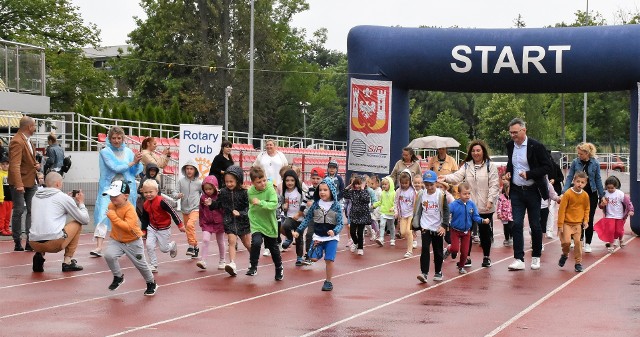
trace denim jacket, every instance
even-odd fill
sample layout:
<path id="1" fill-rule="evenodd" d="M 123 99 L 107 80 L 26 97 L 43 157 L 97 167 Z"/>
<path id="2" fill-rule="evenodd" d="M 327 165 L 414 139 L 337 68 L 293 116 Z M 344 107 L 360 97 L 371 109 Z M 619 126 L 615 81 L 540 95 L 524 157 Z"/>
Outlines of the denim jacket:
<path id="1" fill-rule="evenodd" d="M 589 179 L 589 184 L 591 187 L 591 192 L 597 192 L 600 199 L 604 196 L 604 190 L 601 178 L 600 164 L 598 160 L 594 158 L 590 158 L 586 173 Z M 564 184 L 563 193 L 567 191 L 572 185 L 573 179 L 576 172 L 584 171 L 584 166 L 579 158 L 575 158 L 572 162 Z"/>

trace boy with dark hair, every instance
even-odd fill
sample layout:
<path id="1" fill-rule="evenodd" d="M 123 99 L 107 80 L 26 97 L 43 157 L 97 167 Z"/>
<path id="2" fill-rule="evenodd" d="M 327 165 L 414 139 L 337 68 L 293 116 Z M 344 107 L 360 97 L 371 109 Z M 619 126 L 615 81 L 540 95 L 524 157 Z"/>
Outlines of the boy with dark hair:
<path id="1" fill-rule="evenodd" d="M 247 193 L 250 204 L 248 213 L 250 225 L 251 235 L 250 267 L 245 275 L 252 276 L 257 275 L 257 269 L 261 246 L 264 240 L 265 245 L 270 252 L 276 269 L 275 280 L 279 281 L 283 279 L 284 275 L 282 261 L 280 251 L 277 243 L 278 229 L 275 211 L 278 206 L 278 201 L 277 194 L 272 184 L 267 182 L 265 171 L 260 166 L 253 166 L 250 171 L 250 176 L 252 184 Z"/>

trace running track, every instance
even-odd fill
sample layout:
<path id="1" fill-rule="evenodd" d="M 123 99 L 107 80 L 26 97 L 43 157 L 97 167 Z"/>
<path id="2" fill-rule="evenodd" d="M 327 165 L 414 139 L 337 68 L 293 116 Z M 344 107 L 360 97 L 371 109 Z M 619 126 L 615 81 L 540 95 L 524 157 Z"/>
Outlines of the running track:
<path id="1" fill-rule="evenodd" d="M 144 280 L 125 258 L 121 260 L 127 282 L 114 292 L 107 290 L 113 277 L 103 259 L 88 257 L 93 245 L 90 234 L 83 234 L 75 259 L 86 269 L 75 273 L 61 273 L 62 254 L 46 254 L 45 273 L 35 274 L 31 272 L 32 253 L 12 252 L 13 242 L 0 240 L 0 336 L 188 336 L 211 335 L 240 336 L 421 336 L 427 334 L 461 336 L 574 336 L 581 335 L 638 336 L 640 332 L 640 269 L 637 263 L 640 243 L 627 227 L 627 246 L 607 255 L 604 244 L 594 234 L 593 253 L 584 255 L 585 273 L 574 273 L 572 256 L 562 270 L 557 265 L 561 245 L 557 239 L 545 239 L 541 271 L 528 270 L 531 252 L 527 250 L 527 271 L 509 272 L 506 267 L 512 260 L 512 249 L 502 246 L 501 225 L 497 225 L 491 268 L 480 268 L 481 248 L 473 245 L 473 266 L 466 275 L 459 275 L 452 259 L 446 260 L 443 267 L 444 282 L 432 282 L 433 270 L 432 264 L 428 284 L 422 284 L 415 278 L 419 271 L 419 247 L 412 258 L 403 258 L 405 242 L 399 239 L 397 246 L 380 248 L 366 239 L 365 256 L 357 256 L 344 249 L 346 237 L 341 238 L 332 293 L 319 291 L 324 277 L 324 261 L 308 267 L 294 267 L 295 254 L 293 250 L 283 253 L 285 264 L 285 279 L 281 282 L 274 281 L 274 268 L 270 258 L 261 257 L 257 277 L 244 276 L 248 261 L 247 251 L 240 252 L 238 260 L 239 274 L 236 278 L 216 269 L 218 256 L 208 256 L 209 269 L 202 271 L 195 266 L 195 261 L 185 258 L 186 237 L 174 229 L 174 237 L 179 243 L 179 256 L 175 259 L 159 252 L 160 265 L 156 280 L 160 287 L 155 297 L 143 297 Z M 210 252 L 217 254 L 217 247 L 211 243 Z"/>

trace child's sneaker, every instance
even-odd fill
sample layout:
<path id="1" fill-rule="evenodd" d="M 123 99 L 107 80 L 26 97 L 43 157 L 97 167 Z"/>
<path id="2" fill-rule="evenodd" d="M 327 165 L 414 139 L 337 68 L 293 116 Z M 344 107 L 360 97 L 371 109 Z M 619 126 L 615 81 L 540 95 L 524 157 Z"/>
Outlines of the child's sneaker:
<path id="1" fill-rule="evenodd" d="M 419 274 L 417 277 L 418 280 L 423 283 L 427 283 L 427 274 Z"/>
<path id="2" fill-rule="evenodd" d="M 626 242 L 624 242 L 622 238 L 619 240 L 619 244 L 621 248 L 626 246 Z"/>
<path id="3" fill-rule="evenodd" d="M 250 267 L 247 271 L 245 275 L 249 276 L 253 276 L 257 275 L 257 268 L 254 267 Z"/>
<path id="4" fill-rule="evenodd" d="M 503 246 L 506 247 L 510 246 L 509 245 L 509 240 L 505 239 L 503 242 Z"/>
<path id="5" fill-rule="evenodd" d="M 284 268 L 281 266 L 280 268 L 276 268 L 275 280 L 278 281 L 279 281 L 283 280 L 284 276 Z"/>
<path id="6" fill-rule="evenodd" d="M 371 241 L 375 241 L 377 237 L 375 233 L 372 231 L 371 237 Z"/>
<path id="7" fill-rule="evenodd" d="M 192 254 L 191 258 L 194 259 L 198 258 L 199 254 L 199 247 L 194 247 L 193 250 L 193 256 Z"/>
<path id="8" fill-rule="evenodd" d="M 156 292 L 158 287 L 156 283 L 154 282 L 150 283 L 147 283 L 147 288 L 144 293 L 145 296 L 154 296 Z"/>
<path id="9" fill-rule="evenodd" d="M 563 254 L 560 258 L 558 264 L 561 267 L 563 267 L 565 264 L 568 258 L 569 257 Z"/>
<path id="10" fill-rule="evenodd" d="M 195 249 L 191 246 L 189 246 L 186 252 L 186 255 L 189 256 L 193 256 L 194 250 Z"/>
<path id="11" fill-rule="evenodd" d="M 465 263 L 464 267 L 472 267 L 472 263 L 471 258 L 468 257 Z"/>
<path id="12" fill-rule="evenodd" d="M 263 253 L 263 257 L 264 256 L 266 257 L 271 256 L 270 250 L 266 248 L 265 249 Z"/>
<path id="13" fill-rule="evenodd" d="M 177 249 L 177 245 L 175 241 L 172 241 L 171 243 L 171 247 L 169 253 L 171 258 L 175 258 L 176 257 L 178 252 Z M 189 255 L 188 253 L 187 255 Z"/>
<path id="14" fill-rule="evenodd" d="M 380 237 L 375 239 L 375 242 L 381 247 L 385 246 L 384 245 L 384 240 L 382 236 Z"/>
<path id="15" fill-rule="evenodd" d="M 395 240 L 396 239 L 392 239 L 391 241 L 390 239 L 390 246 L 395 246 L 396 245 Z"/>
<path id="16" fill-rule="evenodd" d="M 103 255 L 101 251 L 96 249 L 96 250 L 91 251 L 89 254 L 93 257 L 102 257 Z"/>
<path id="17" fill-rule="evenodd" d="M 580 264 L 575 264 L 575 271 L 578 272 L 583 272 L 583 266 Z"/>
<path id="18" fill-rule="evenodd" d="M 332 291 L 333 289 L 333 287 L 332 282 L 328 281 L 325 280 L 322 287 L 322 291 Z"/>
<path id="19" fill-rule="evenodd" d="M 459 268 L 459 274 L 465 274 L 468 272 L 463 268 Z"/>
<path id="20" fill-rule="evenodd" d="M 124 283 L 124 275 L 123 275 L 120 277 L 114 276 L 113 280 L 108 289 L 112 291 L 116 290 L 118 287 Z"/>
<path id="21" fill-rule="evenodd" d="M 224 267 L 225 271 L 232 276 L 236 276 L 237 275 L 237 271 L 235 262 L 231 262 Z"/>
<path id="22" fill-rule="evenodd" d="M 158 267 L 156 266 L 150 266 L 150 269 L 152 273 L 158 273 Z"/>
<path id="23" fill-rule="evenodd" d="M 619 246 L 620 242 L 620 240 L 618 239 L 614 239 L 613 246 L 615 247 Z"/>
<path id="24" fill-rule="evenodd" d="M 591 245 L 589 244 L 585 244 L 584 247 L 584 252 L 587 253 L 591 253 L 592 251 Z"/>
<path id="25" fill-rule="evenodd" d="M 357 251 L 357 255 L 363 256 L 364 254 L 364 250 L 362 249 L 358 249 Z"/>
<path id="26" fill-rule="evenodd" d="M 295 266 L 302 266 L 304 265 L 303 258 L 301 257 L 297 257 L 295 264 Z"/>
<path id="27" fill-rule="evenodd" d="M 513 246 L 513 240 L 511 237 L 509 240 L 509 246 Z"/>
<path id="28" fill-rule="evenodd" d="M 446 260 L 451 254 L 447 246 L 445 249 L 444 247 L 443 256 L 443 260 Z"/>
<path id="29" fill-rule="evenodd" d="M 404 254 L 404 258 L 411 258 L 413 256 L 412 252 L 407 252 Z"/>
<path id="30" fill-rule="evenodd" d="M 491 261 L 489 257 L 485 257 L 483 258 L 482 267 L 491 267 Z"/>
<path id="31" fill-rule="evenodd" d="M 443 280 L 443 276 L 442 272 L 437 272 L 439 273 L 435 273 L 433 280 L 436 281 L 441 281 Z"/>
<path id="32" fill-rule="evenodd" d="M 217 270 L 224 270 L 226 265 L 226 262 L 224 260 L 220 260 L 218 266 Z"/>
<path id="33" fill-rule="evenodd" d="M 350 249 L 351 252 L 355 252 L 357 248 L 357 245 L 355 244 L 351 244 Z"/>
<path id="34" fill-rule="evenodd" d="M 207 267 L 206 262 L 202 260 L 201 260 L 196 263 L 196 265 L 201 269 L 206 269 Z M 223 267 L 224 269 L 224 266 Z"/>
<path id="35" fill-rule="evenodd" d="M 417 248 L 418 246 L 418 244 L 416 240 L 413 240 L 412 245 L 413 248 Z"/>

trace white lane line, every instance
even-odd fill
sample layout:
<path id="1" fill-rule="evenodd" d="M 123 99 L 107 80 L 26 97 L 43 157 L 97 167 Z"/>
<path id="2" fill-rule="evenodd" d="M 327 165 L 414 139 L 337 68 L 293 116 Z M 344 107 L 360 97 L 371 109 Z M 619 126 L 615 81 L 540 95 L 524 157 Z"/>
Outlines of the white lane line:
<path id="1" fill-rule="evenodd" d="M 581 273 L 576 273 L 576 275 L 549 293 L 520 312 L 492 331 L 485 335 L 485 337 L 489 337 L 494 336 L 515 322 L 523 316 L 531 311 L 556 294 L 562 290 L 570 284 L 582 277 L 599 264 L 613 254 L 610 253 L 606 254 L 594 263 L 588 267 Z M 635 239 L 635 236 L 627 241 L 627 243 Z M 615 249 L 619 250 L 620 248 Z"/>

